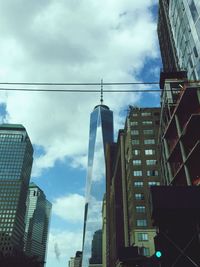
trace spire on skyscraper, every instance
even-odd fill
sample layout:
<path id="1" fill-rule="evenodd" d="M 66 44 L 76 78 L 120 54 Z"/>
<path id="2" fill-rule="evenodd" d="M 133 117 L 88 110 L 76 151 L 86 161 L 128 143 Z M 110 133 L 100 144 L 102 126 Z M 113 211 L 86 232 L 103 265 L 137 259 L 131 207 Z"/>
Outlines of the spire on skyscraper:
<path id="1" fill-rule="evenodd" d="M 103 79 L 101 79 L 101 97 L 100 100 L 102 106 L 103 103 Z"/>

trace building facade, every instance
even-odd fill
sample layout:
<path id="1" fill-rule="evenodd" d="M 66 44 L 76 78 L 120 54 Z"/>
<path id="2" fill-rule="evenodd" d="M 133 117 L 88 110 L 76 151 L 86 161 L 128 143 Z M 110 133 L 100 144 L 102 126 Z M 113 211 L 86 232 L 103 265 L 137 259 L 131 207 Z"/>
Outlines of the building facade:
<path id="1" fill-rule="evenodd" d="M 103 259 L 102 250 L 102 230 L 99 230 L 95 231 L 94 235 L 93 235 L 91 251 L 91 256 L 89 260 L 90 265 L 91 267 L 94 266 L 98 265 L 102 266 L 102 257 Z"/>
<path id="2" fill-rule="evenodd" d="M 116 266 L 119 258 L 119 253 L 120 249 L 124 247 L 129 245 L 127 240 L 128 238 L 124 229 L 128 229 L 127 224 L 127 210 L 126 203 L 127 205 L 126 183 L 126 179 L 125 168 L 123 164 L 124 160 L 124 135 L 122 130 L 120 130 L 118 137 L 117 143 L 108 144 L 106 150 L 106 267 Z"/>
<path id="3" fill-rule="evenodd" d="M 122 264 L 120 258 L 122 254 L 135 255 L 138 247 L 138 255 L 150 256 L 155 252 L 154 247 L 154 238 L 156 231 L 152 224 L 149 203 L 149 188 L 154 185 L 160 185 L 160 165 L 158 159 L 158 137 L 160 114 L 160 108 L 131 108 L 127 117 L 124 130 L 119 130 L 118 140 L 116 144 L 114 143 L 107 146 L 106 169 L 106 194 L 107 250 L 107 266 L 129 266 Z M 133 256 L 131 265 L 135 260 Z M 125 255 L 124 259 L 128 258 Z"/>
<path id="4" fill-rule="evenodd" d="M 198 127 L 199 127 L 200 109 L 200 95 L 199 82 L 191 83 L 185 79 L 184 74 L 181 80 L 180 75 L 179 74 L 179 79 L 175 78 L 163 77 L 162 97 L 161 118 L 160 143 L 161 143 L 161 163 L 162 177 L 164 177 L 163 183 L 167 185 L 200 185 L 200 171 L 198 157 L 199 159 L 199 139 L 200 137 Z"/>
<path id="5" fill-rule="evenodd" d="M 158 20 L 158 24 L 157 29 L 160 48 L 163 66 L 163 70 L 166 72 L 170 72 L 179 70 L 180 68 L 178 59 L 177 54 L 177 52 L 172 32 L 172 29 L 170 24 L 169 13 L 169 0 L 159 0 Z"/>
<path id="6" fill-rule="evenodd" d="M 0 127 L 0 251 L 4 254 L 13 254 L 23 250 L 24 242 L 25 219 L 26 207 L 26 201 L 33 159 L 33 149 L 30 140 L 26 131 L 22 125 L 10 124 L 2 124 Z"/>
<path id="7" fill-rule="evenodd" d="M 163 64 L 163 68 L 165 72 L 173 71 L 186 70 L 188 73 L 188 79 L 193 80 L 200 80 L 200 4 L 199 0 L 182 0 L 178 1 L 174 0 L 159 0 L 159 11 L 158 30 L 158 34 Z M 170 67 L 170 63 L 174 67 L 172 68 Z"/>
<path id="8" fill-rule="evenodd" d="M 92 256 L 92 242 L 95 231 L 102 231 L 102 214 L 101 214 L 103 199 L 105 191 L 105 147 L 107 142 L 113 142 L 113 114 L 106 105 L 101 104 L 95 107 L 93 112 L 91 113 L 90 120 L 89 146 L 88 153 L 88 166 L 86 186 L 86 196 L 85 213 L 84 220 L 83 243 L 83 250 L 82 267 L 93 266 L 89 263 Z M 101 259 L 101 262 L 95 263 L 101 266 L 102 262 L 102 255 L 97 255 L 96 254 L 97 259 Z M 98 253 L 102 254 L 102 249 Z"/>
<path id="9" fill-rule="evenodd" d="M 71 257 L 68 264 L 68 267 L 81 267 L 82 252 L 81 251 L 77 251 L 75 257 Z"/>
<path id="10" fill-rule="evenodd" d="M 24 250 L 27 255 L 32 256 L 36 256 L 39 262 L 44 265 L 46 257 L 47 244 L 48 238 L 48 234 L 50 217 L 52 204 L 47 200 L 45 195 L 43 191 L 39 187 L 32 182 L 29 186 L 29 190 L 27 199 L 26 203 L 27 207 L 25 221 L 26 226 L 25 227 L 25 236 L 24 240 L 25 240 Z"/>
<path id="11" fill-rule="evenodd" d="M 156 233 L 156 231 L 152 225 L 149 203 L 149 189 L 151 186 L 160 185 L 160 165 L 158 159 L 158 137 L 160 118 L 160 108 L 132 108 L 130 111 L 126 121 L 125 132 L 125 162 L 127 185 L 127 203 L 128 239 L 130 245 L 135 245 L 142 248 L 144 256 L 151 256 L 154 252 L 154 244 L 153 239 Z"/>
<path id="12" fill-rule="evenodd" d="M 104 195 L 103 203 L 102 208 L 102 267 L 107 267 L 106 262 L 106 240 L 107 242 L 106 237 L 107 226 L 106 217 L 106 195 Z"/>

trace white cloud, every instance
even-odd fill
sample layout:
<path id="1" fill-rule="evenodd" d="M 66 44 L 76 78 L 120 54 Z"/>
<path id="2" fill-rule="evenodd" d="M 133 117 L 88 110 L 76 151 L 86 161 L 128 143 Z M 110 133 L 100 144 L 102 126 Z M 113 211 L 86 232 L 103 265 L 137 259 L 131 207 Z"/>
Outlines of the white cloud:
<path id="1" fill-rule="evenodd" d="M 76 223 L 83 222 L 84 217 L 85 197 L 81 195 L 75 194 L 68 194 L 70 195 L 60 197 L 54 200 L 53 203 L 53 208 L 52 210 L 53 214 L 59 216 L 60 218 L 69 222 Z"/>
<path id="2" fill-rule="evenodd" d="M 52 229 L 49 236 L 49 242 L 47 256 L 47 265 L 48 267 L 63 266 L 68 266 L 68 260 L 75 255 L 76 250 L 81 250 L 82 242 L 82 231 L 78 230 L 73 232 L 71 231 L 64 231 L 56 229 Z"/>
<path id="3" fill-rule="evenodd" d="M 156 1 L 148 0 L 133 1 L 129 0 L 115 0 L 100 1 L 88 0 L 82 1 L 46 0 L 39 3 L 33 0 L 26 1 L 22 0 L 15 2 L 9 0 L 2 2 L 0 11 L 1 21 L 0 52 L 0 81 L 67 82 L 99 82 L 102 77 L 105 82 L 128 82 L 137 80 L 136 76 L 143 67 L 145 60 L 158 57 L 157 48 L 156 25 L 149 8 Z M 81 94 L 31 93 L 14 92 L 2 94 L 2 101 L 7 104 L 7 121 L 13 123 L 22 123 L 26 128 L 33 143 L 43 147 L 45 154 L 35 159 L 33 171 L 34 176 L 39 176 L 44 168 L 52 168 L 57 160 L 69 159 L 73 166 L 85 166 L 85 159 L 88 143 L 89 115 L 93 108 L 99 101 L 99 94 Z M 132 104 L 139 99 L 139 95 L 131 94 L 104 94 L 105 101 L 115 113 L 116 121 L 119 122 L 118 116 L 120 111 L 125 105 Z"/>

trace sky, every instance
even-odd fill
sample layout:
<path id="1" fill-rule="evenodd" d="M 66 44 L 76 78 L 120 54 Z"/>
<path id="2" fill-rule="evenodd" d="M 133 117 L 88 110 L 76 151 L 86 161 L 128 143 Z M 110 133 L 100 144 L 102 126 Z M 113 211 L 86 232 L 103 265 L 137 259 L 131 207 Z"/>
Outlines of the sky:
<path id="1" fill-rule="evenodd" d="M 158 81 L 161 64 L 156 28 L 157 22 L 157 0 L 100 0 L 45 0 L 41 1 L 29 0 L 0 0 L 0 82 L 31 82 L 68 83 L 99 83 L 102 78 L 104 82 L 127 82 Z M 83 220 L 87 166 L 87 155 L 89 131 L 89 117 L 95 105 L 100 103 L 100 93 L 75 93 L 0 91 L 0 123 L 19 123 L 24 125 L 34 147 L 34 161 L 31 178 L 44 192 L 53 205 L 50 228 L 47 261 L 46 267 L 68 267 L 68 261 L 82 245 Z M 129 105 L 146 106 L 159 106 L 159 93 L 104 93 L 104 102 L 114 113 L 115 137 L 120 128 L 123 128 L 125 119 Z M 142 86 L 103 87 L 105 89 L 144 89 L 148 88 L 159 89 L 155 86 Z M 62 89 L 100 89 L 98 86 L 72 87 L 62 87 Z M 0 85 L 0 88 L 27 88 L 27 86 L 17 85 Z M 59 86 L 54 86 L 49 89 L 61 89 Z M 30 88 L 42 88 L 35 85 Z"/>

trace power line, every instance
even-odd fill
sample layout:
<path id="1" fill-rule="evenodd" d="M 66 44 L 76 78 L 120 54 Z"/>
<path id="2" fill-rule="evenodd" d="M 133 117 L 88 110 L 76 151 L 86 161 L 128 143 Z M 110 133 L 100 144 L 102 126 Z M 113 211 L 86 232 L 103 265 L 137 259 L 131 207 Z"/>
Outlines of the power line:
<path id="1" fill-rule="evenodd" d="M 55 92 L 59 93 L 63 92 L 68 93 L 72 92 L 75 93 L 97 93 L 101 92 L 101 89 L 90 89 L 92 90 L 84 89 L 83 90 L 77 89 L 48 89 L 30 88 L 0 88 L 0 91 L 16 91 L 33 92 Z M 134 90 L 106 90 L 106 89 L 102 92 L 111 93 L 128 93 L 139 92 L 143 93 L 154 92 L 161 92 L 161 90 L 159 89 L 146 89 L 140 90 L 142 89 Z"/>
<path id="2" fill-rule="evenodd" d="M 157 85 L 160 83 L 158 82 L 106 82 L 100 83 L 102 82 L 95 83 L 89 82 L 91 83 L 59 83 L 39 82 L 0 82 L 0 85 L 33 85 L 50 86 L 99 86 L 103 85 L 104 86 L 121 85 Z"/>
<path id="3" fill-rule="evenodd" d="M 14 88 L 0 87 L 0 91 L 12 91 L 33 92 L 42 92 L 71 93 L 98 93 L 102 91 L 101 87 L 106 86 L 114 85 L 118 86 L 131 85 L 157 85 L 160 83 L 156 82 L 134 82 L 130 83 L 124 82 L 119 83 L 115 82 L 106 83 L 100 82 L 102 83 L 39 83 L 29 82 L 25 83 L 21 82 L 0 82 L 0 85 L 26 85 L 29 87 L 25 88 L 26 87 L 20 88 Z M 149 93 L 151 92 L 160 93 L 163 91 L 159 89 L 147 89 L 143 88 L 145 89 L 112 89 L 104 89 L 103 92 L 108 93 Z M 59 89 L 37 88 L 31 87 L 34 86 L 38 86 L 36 85 L 41 86 L 100 86 L 100 89 Z M 179 91 L 178 87 L 177 89 L 173 89 L 173 91 Z M 196 83 L 198 81 L 192 81 L 193 83 L 195 82 Z M 170 90 L 166 90 L 165 88 L 165 91 L 172 91 Z"/>

